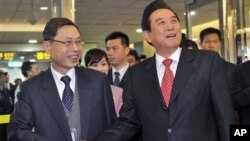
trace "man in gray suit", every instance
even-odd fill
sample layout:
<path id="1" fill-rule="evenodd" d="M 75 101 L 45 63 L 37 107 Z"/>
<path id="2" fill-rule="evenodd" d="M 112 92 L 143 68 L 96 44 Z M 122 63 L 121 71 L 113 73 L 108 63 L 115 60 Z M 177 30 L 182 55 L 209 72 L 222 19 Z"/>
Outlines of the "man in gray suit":
<path id="1" fill-rule="evenodd" d="M 9 141 L 73 141 L 86 140 L 90 141 L 94 138 L 110 125 L 115 116 L 114 106 L 112 96 L 108 79 L 104 74 L 91 70 L 83 68 L 77 66 L 82 53 L 84 43 L 80 35 L 78 27 L 71 21 L 65 18 L 52 18 L 47 24 L 43 32 L 44 41 L 43 44 L 45 51 L 51 56 L 51 65 L 49 69 L 30 79 L 21 84 L 21 90 L 16 104 L 16 108 L 12 115 L 8 129 L 8 137 Z"/>
<path id="2" fill-rule="evenodd" d="M 181 40 L 181 29 L 179 19 L 172 9 L 162 0 L 155 0 L 145 8 L 142 19 L 142 23 L 143 35 L 147 42 L 155 47 L 156 51 L 154 56 L 132 67 L 128 70 L 125 85 L 125 91 L 123 95 L 123 105 L 120 111 L 120 116 L 116 122 L 107 130 L 94 141 L 127 141 L 140 130 L 142 134 L 143 141 L 229 141 L 229 125 L 234 122 L 234 117 L 231 99 L 225 79 L 221 60 L 219 55 L 213 52 L 183 49 L 179 47 Z"/>

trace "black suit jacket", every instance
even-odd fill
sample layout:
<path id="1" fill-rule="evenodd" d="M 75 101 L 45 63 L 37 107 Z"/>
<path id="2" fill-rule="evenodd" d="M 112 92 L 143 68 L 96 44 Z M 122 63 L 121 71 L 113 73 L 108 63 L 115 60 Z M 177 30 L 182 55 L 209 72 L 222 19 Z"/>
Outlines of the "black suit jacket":
<path id="1" fill-rule="evenodd" d="M 234 71 L 233 75 L 234 81 L 232 97 L 233 99 L 235 109 L 238 111 L 240 120 L 240 124 L 250 124 L 250 61 L 248 61 L 239 65 L 238 65 Z"/>
<path id="2" fill-rule="evenodd" d="M 72 141 L 68 122 L 64 110 L 63 105 L 59 96 L 55 82 L 50 69 L 28 80 L 21 84 L 21 89 L 15 109 L 14 113 L 12 114 L 8 130 L 8 135 L 9 141 Z M 80 106 L 81 133 L 82 139 L 90 141 L 94 138 L 110 125 L 112 121 L 115 117 L 115 113 L 112 95 L 111 92 L 110 85 L 107 78 L 104 74 L 89 69 L 81 68 L 76 68 L 76 84 L 78 84 L 78 90 Z M 36 132 L 32 133 L 32 128 L 34 128 Z"/>
<path id="3" fill-rule="evenodd" d="M 123 99 L 123 105 L 121 109 L 120 116 L 110 129 L 106 131 L 94 141 L 128 141 L 138 130 L 142 129 L 143 141 L 229 141 L 229 127 L 230 123 L 234 123 L 235 119 L 232 106 L 232 102 L 230 97 L 228 87 L 226 83 L 222 62 L 218 54 L 206 51 L 199 51 L 182 49 L 182 51 L 174 81 L 169 107 L 166 107 L 162 95 L 158 79 L 156 68 L 155 57 L 150 58 L 133 67 L 131 67 L 127 74 L 126 87 Z"/>
<path id="4" fill-rule="evenodd" d="M 222 60 L 222 61 L 224 65 L 224 69 L 226 77 L 226 81 L 230 89 L 233 87 L 233 72 L 236 66 L 236 65 L 229 62 L 223 59 Z"/>

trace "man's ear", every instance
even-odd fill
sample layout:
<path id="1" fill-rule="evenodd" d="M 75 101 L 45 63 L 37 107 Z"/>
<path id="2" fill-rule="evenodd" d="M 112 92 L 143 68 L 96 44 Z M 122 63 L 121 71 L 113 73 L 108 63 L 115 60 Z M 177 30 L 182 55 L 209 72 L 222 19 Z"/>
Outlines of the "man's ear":
<path id="1" fill-rule="evenodd" d="M 126 53 L 127 57 L 130 51 L 130 47 L 125 47 L 125 48 Z"/>
<path id="2" fill-rule="evenodd" d="M 43 41 L 43 45 L 44 51 L 49 54 L 50 54 L 50 52 L 51 46 L 49 41 Z"/>
<path id="3" fill-rule="evenodd" d="M 151 39 L 148 31 L 143 31 L 143 36 L 145 40 L 149 43 L 153 42 L 152 41 Z"/>

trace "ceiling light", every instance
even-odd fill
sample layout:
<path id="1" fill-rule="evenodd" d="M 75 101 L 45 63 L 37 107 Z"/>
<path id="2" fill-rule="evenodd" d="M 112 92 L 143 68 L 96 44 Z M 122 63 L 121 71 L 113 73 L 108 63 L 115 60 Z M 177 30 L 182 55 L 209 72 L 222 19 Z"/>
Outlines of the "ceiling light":
<path id="1" fill-rule="evenodd" d="M 18 57 L 22 60 L 24 60 L 26 58 L 23 56 Z"/>
<path id="2" fill-rule="evenodd" d="M 246 28 L 244 29 L 248 32 L 250 32 L 250 28 Z"/>
<path id="3" fill-rule="evenodd" d="M 36 62 L 36 60 L 34 59 L 29 59 L 30 62 Z"/>
<path id="4" fill-rule="evenodd" d="M 141 28 L 137 28 L 139 29 L 136 29 L 137 34 L 138 33 L 142 33 L 142 29 Z"/>
<path id="5" fill-rule="evenodd" d="M 197 13 L 194 11 L 190 11 L 190 15 L 193 16 Z"/>
<path id="6" fill-rule="evenodd" d="M 39 8 L 41 9 L 40 10 L 44 11 L 49 9 L 47 8 L 49 7 L 44 6 Z"/>
<path id="7" fill-rule="evenodd" d="M 30 40 L 29 39 L 28 43 L 34 44 L 38 42 L 37 40 L 32 40 L 34 39 Z"/>

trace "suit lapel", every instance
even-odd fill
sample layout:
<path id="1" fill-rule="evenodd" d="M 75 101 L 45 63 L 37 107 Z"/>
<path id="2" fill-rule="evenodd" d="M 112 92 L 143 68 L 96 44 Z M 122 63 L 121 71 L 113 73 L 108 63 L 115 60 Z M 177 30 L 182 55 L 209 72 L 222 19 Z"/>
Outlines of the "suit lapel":
<path id="1" fill-rule="evenodd" d="M 71 140 L 70 130 L 67 118 L 66 117 L 62 103 L 59 96 L 55 82 L 50 69 L 49 69 L 45 72 L 44 73 L 44 80 L 42 83 L 43 90 L 42 95 L 43 99 L 48 107 L 48 108 L 55 119 L 56 124 L 57 123 L 61 130 L 64 134 L 67 139 L 67 140 Z"/>
<path id="2" fill-rule="evenodd" d="M 91 106 L 90 106 L 92 102 L 91 103 L 92 98 L 91 97 L 92 95 L 90 90 L 91 90 L 95 89 L 93 84 L 91 85 L 90 86 L 91 78 L 84 73 L 85 70 L 84 69 L 76 68 L 76 75 L 78 88 L 79 100 L 80 106 L 80 110 L 81 128 L 82 136 L 83 138 L 87 138 L 88 134 L 89 120 L 90 120 Z"/>
<path id="3" fill-rule="evenodd" d="M 109 69 L 108 73 L 108 77 L 110 84 L 113 84 L 112 69 Z"/>
<path id="4" fill-rule="evenodd" d="M 191 74 L 194 70 L 194 68 L 191 63 L 194 58 L 194 56 L 191 52 L 193 51 L 189 51 L 185 49 L 182 49 L 178 66 L 173 85 L 172 92 L 170 100 L 170 104 L 176 98 L 180 91 L 181 90 L 182 90 L 188 79 L 191 75 Z"/>
<path id="5" fill-rule="evenodd" d="M 148 87 L 146 88 L 151 88 L 152 93 L 154 93 L 154 94 L 159 101 L 164 105 L 165 105 L 161 91 L 160 86 L 158 79 L 156 67 L 156 63 L 155 56 L 154 56 L 150 58 L 148 64 L 146 65 L 146 69 L 147 71 L 145 73 L 145 78 L 147 78 L 146 81 L 147 79 Z"/>

